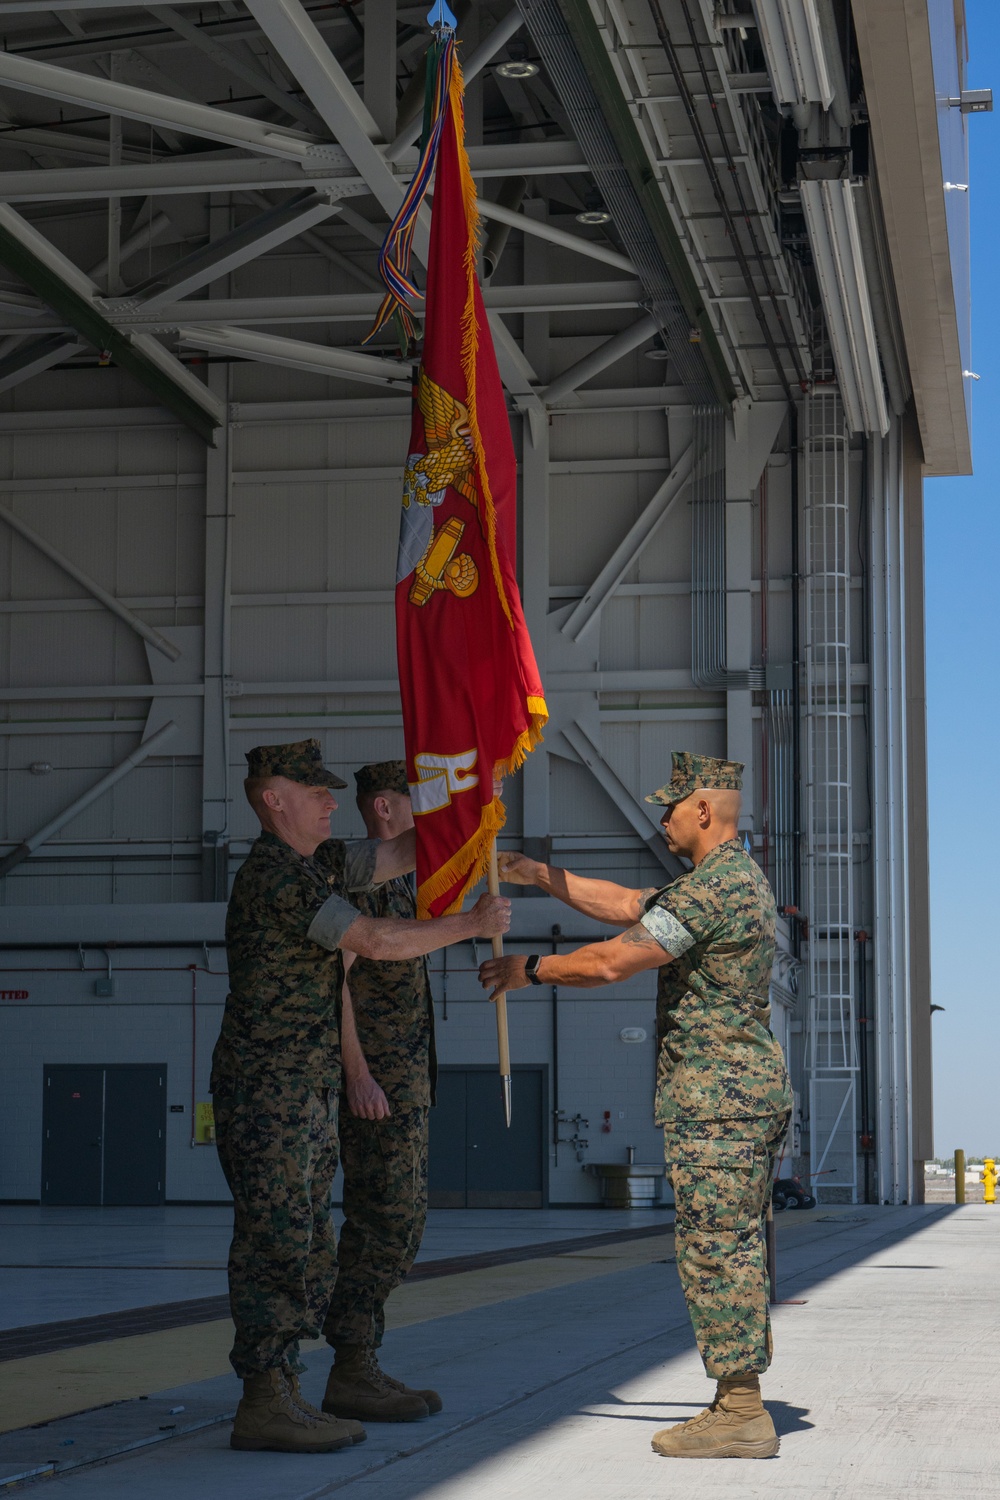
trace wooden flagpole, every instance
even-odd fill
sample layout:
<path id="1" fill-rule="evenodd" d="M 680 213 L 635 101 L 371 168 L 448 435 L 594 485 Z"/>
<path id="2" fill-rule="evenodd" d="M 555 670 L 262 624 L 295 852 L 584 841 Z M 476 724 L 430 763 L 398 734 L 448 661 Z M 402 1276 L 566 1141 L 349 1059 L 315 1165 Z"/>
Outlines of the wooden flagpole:
<path id="1" fill-rule="evenodd" d="M 495 1001 L 500 1079 L 502 1086 L 506 1125 L 511 1128 L 511 1072 L 506 1001 L 506 993 L 497 994 Z M 496 840 L 491 843 L 488 871 L 488 890 L 491 895 L 500 895 L 500 887 L 498 870 Z M 498 935 L 492 938 L 493 957 L 503 957 L 503 937 Z"/>

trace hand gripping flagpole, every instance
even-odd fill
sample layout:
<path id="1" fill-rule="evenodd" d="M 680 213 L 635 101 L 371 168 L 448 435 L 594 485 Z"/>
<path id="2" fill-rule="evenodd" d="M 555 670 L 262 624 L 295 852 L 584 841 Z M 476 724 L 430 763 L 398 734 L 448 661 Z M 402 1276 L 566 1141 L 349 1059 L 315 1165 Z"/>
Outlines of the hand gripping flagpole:
<path id="1" fill-rule="evenodd" d="M 500 993 L 495 998 L 499 1064 L 499 1070 L 502 1088 L 506 1125 L 510 1128 L 512 1111 L 510 1058 L 506 1001 L 506 993 Z M 490 847 L 488 874 L 488 890 L 491 895 L 500 895 L 496 842 L 494 838 Z M 492 951 L 495 958 L 503 957 L 503 940 L 501 935 L 492 937 Z"/>

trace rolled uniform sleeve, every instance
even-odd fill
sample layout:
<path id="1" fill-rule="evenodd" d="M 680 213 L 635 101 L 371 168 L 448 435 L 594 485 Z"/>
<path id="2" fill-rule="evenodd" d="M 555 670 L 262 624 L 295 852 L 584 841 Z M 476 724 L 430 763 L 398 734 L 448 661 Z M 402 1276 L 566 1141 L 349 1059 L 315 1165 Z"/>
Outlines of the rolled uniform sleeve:
<path id="1" fill-rule="evenodd" d="M 663 889 L 652 899 L 640 921 L 666 952 L 676 958 L 680 957 L 696 944 L 707 941 L 714 936 L 718 925 L 717 914 L 713 907 L 705 903 L 696 887 L 682 875 L 674 884 Z"/>
<path id="2" fill-rule="evenodd" d="M 695 939 L 685 926 L 665 907 L 655 904 L 640 920 L 643 925 L 667 953 L 680 958 L 693 944 Z"/>
<path id="3" fill-rule="evenodd" d="M 307 938 L 331 951 L 336 951 L 340 946 L 347 931 L 358 917 L 362 915 L 357 909 L 339 895 L 331 894 L 315 914 L 307 931 Z"/>
<path id="4" fill-rule="evenodd" d="M 377 854 L 380 841 L 376 839 L 367 839 L 345 844 L 345 855 L 344 882 L 347 891 L 371 891 L 375 886 L 375 877 Z"/>
<path id="5" fill-rule="evenodd" d="M 313 861 L 326 878 L 327 888 L 332 884 L 335 888 L 312 914 L 306 932 L 308 939 L 331 951 L 338 949 L 348 929 L 362 913 L 347 899 L 345 895 L 372 890 L 379 840 L 366 839 L 348 843 L 331 840 L 326 842 L 317 850 Z"/>

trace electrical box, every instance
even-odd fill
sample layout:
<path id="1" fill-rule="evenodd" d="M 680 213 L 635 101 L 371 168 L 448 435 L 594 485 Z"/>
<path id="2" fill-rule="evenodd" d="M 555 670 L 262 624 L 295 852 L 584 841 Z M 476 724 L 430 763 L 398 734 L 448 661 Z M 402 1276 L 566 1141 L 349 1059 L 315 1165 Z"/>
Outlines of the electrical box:
<path id="1" fill-rule="evenodd" d="M 95 980 L 94 985 L 94 993 L 96 997 L 105 998 L 114 998 L 116 991 L 115 980 L 110 977 L 104 977 Z"/>
<path id="2" fill-rule="evenodd" d="M 199 1101 L 195 1107 L 194 1135 L 193 1139 L 195 1144 L 213 1144 L 215 1139 L 214 1107 L 212 1101 Z"/>

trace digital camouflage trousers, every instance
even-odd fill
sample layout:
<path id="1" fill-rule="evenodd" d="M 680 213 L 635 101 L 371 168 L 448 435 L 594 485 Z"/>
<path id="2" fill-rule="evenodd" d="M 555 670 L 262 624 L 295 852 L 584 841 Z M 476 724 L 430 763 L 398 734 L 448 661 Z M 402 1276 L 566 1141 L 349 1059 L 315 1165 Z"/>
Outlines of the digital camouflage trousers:
<path id="1" fill-rule="evenodd" d="M 330 1200 L 338 1160 L 337 1093 L 302 1080 L 285 1078 L 254 1083 L 244 1081 L 214 1093 L 214 1110 L 218 1155 L 234 1200 L 234 1227 L 228 1267 L 231 1312 L 237 1332 L 230 1360 L 240 1378 L 278 1366 L 300 1370 L 298 1340 L 318 1338 L 337 1275 L 337 1252 Z"/>
<path id="2" fill-rule="evenodd" d="M 763 1226 L 775 1157 L 788 1128 L 788 1113 L 762 1118 L 719 1121 L 673 1120 L 665 1131 L 665 1159 L 676 1202 L 675 1247 L 678 1270 L 697 1342 L 708 1376 L 717 1379 L 764 1373 L 770 1363 L 772 1350 Z"/>
<path id="3" fill-rule="evenodd" d="M 383 1337 L 385 1301 L 409 1270 L 419 1249 L 426 1219 L 428 1108 L 394 1104 L 390 1117 L 376 1122 L 352 1117 L 342 1103 L 341 1150 L 344 1173 L 344 1223 L 340 1235 L 339 1274 L 322 1334 L 332 1346 L 355 1345 L 380 1346 Z"/>

